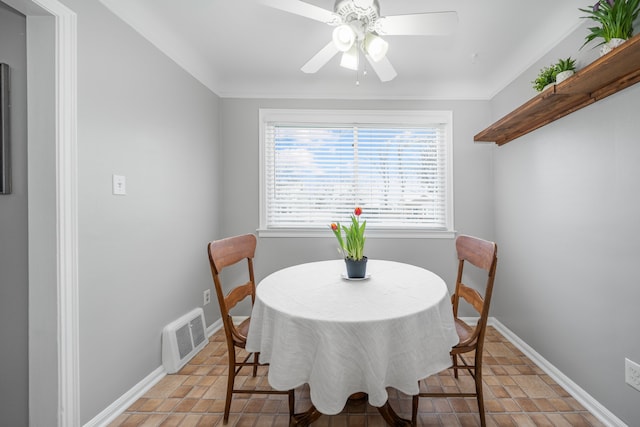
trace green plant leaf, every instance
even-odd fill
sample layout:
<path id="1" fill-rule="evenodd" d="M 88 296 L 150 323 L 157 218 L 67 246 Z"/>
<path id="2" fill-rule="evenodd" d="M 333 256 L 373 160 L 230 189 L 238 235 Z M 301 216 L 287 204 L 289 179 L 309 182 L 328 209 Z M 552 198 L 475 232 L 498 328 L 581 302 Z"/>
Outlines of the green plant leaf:
<path id="1" fill-rule="evenodd" d="M 601 45 L 608 42 L 613 38 L 627 39 L 633 36 L 633 24 L 637 17 L 640 11 L 640 0 L 614 0 L 611 5 L 608 0 L 599 0 L 594 7 L 590 9 L 584 8 L 579 8 L 580 11 L 586 13 L 582 18 L 594 20 L 599 25 L 588 28 L 589 32 L 585 38 L 585 42 L 581 48 L 595 39 L 600 38 L 604 39 L 597 46 Z"/>
<path id="2" fill-rule="evenodd" d="M 362 259 L 364 256 L 364 244 L 366 239 L 364 235 L 366 227 L 366 220 L 361 223 L 356 215 L 351 215 L 351 223 L 349 227 L 336 223 L 336 229 L 332 230 L 336 236 L 345 257 L 356 260 Z M 344 238 L 341 236 L 344 231 Z"/>

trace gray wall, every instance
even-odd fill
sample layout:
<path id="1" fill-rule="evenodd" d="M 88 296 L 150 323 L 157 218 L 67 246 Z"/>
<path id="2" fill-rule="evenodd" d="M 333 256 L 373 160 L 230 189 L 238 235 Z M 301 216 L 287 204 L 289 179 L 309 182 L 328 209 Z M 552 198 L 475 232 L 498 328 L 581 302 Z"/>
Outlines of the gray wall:
<path id="1" fill-rule="evenodd" d="M 636 85 L 559 120 L 497 149 L 495 153 L 495 223 L 500 256 L 493 315 L 566 375 L 629 426 L 640 426 L 639 393 L 624 383 L 624 357 L 640 363 L 640 341 L 638 331 L 637 303 L 640 299 L 636 264 L 640 254 L 640 121 L 640 86 Z M 582 27 L 493 100 L 497 118 L 534 95 L 529 84 L 542 66 L 571 55 L 585 65 L 595 57 L 595 52 L 586 49 L 579 51 L 585 33 Z"/>
<path id="2" fill-rule="evenodd" d="M 219 236 L 219 99 L 96 0 L 64 0 L 65 5 L 78 14 L 78 56 L 79 274 L 80 372 L 81 422 L 86 423 L 161 365 L 161 333 L 164 326 L 202 303 L 203 290 L 212 287 L 206 252 L 206 242 Z M 126 175 L 127 196 L 113 196 L 111 186 L 111 174 Z M 206 306 L 207 325 L 213 321 L 214 310 L 212 304 Z"/>
<path id="3" fill-rule="evenodd" d="M 58 370 L 58 329 L 57 248 L 56 151 L 55 136 L 56 132 L 55 49 L 55 19 L 51 16 L 34 14 L 43 12 L 27 9 L 20 10 L 29 13 L 27 20 L 27 40 L 28 130 L 29 240 L 29 426 L 49 426 L 58 416 L 59 379 Z"/>
<path id="4" fill-rule="evenodd" d="M 28 424 L 28 253 L 27 234 L 28 230 L 27 215 L 28 204 L 27 177 L 27 103 L 26 83 L 27 79 L 26 60 L 26 20 L 24 16 L 0 2 L 0 62 L 8 64 L 11 69 L 11 96 L 12 104 L 10 125 L 11 131 L 12 194 L 0 196 L 0 343 L 0 418 L 1 424 L 19 426 Z"/>
<path id="5" fill-rule="evenodd" d="M 480 101 L 370 101 L 222 99 L 222 117 L 223 197 L 225 203 L 221 206 L 223 218 L 222 228 L 227 235 L 255 232 L 259 224 L 259 182 L 258 109 L 263 108 L 371 109 L 452 110 L 453 116 L 454 175 L 455 198 L 454 205 L 455 227 L 458 232 L 477 235 L 489 239 L 494 238 L 493 219 L 493 187 L 492 162 L 493 144 L 474 144 L 473 136 L 490 118 L 489 102 Z M 454 279 L 456 266 L 453 239 L 385 239 L 368 237 L 366 248 L 367 255 L 372 258 L 382 258 L 405 261 L 431 269 L 451 283 Z M 336 258 L 335 238 L 328 228 L 326 238 L 259 238 L 256 260 L 257 280 L 280 268 L 298 263 Z"/>

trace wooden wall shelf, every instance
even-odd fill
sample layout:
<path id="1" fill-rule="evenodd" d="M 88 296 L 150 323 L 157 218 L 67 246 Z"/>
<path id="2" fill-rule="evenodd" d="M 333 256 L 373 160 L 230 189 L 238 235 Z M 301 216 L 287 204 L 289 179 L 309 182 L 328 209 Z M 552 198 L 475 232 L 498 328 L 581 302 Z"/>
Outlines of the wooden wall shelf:
<path id="1" fill-rule="evenodd" d="M 597 59 L 587 66 L 577 72 L 566 80 L 543 91 L 475 136 L 473 141 L 488 141 L 502 145 L 608 96 L 635 84 L 640 81 L 640 35 L 636 35 L 609 53 Z"/>

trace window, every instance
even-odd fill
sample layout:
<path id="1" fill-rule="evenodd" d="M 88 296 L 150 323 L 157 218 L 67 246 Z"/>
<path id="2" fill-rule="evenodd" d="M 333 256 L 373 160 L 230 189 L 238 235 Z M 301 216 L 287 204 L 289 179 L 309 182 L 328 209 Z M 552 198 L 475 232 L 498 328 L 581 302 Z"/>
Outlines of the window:
<path id="1" fill-rule="evenodd" d="M 422 236 L 426 235 L 452 236 L 453 226 L 451 132 L 452 112 L 413 111 L 293 110 L 260 110 L 260 197 L 260 235 L 314 235 L 321 231 L 324 235 L 330 222 L 347 222 L 355 206 L 363 207 L 363 219 L 367 219 L 367 236 Z"/>

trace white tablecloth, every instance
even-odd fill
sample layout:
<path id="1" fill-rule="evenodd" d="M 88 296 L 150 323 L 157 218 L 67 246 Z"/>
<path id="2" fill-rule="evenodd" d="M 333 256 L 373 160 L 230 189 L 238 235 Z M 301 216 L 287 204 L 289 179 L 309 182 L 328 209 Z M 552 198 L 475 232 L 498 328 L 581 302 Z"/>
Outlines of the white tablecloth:
<path id="1" fill-rule="evenodd" d="M 382 260 L 368 260 L 368 280 L 352 281 L 344 279 L 345 265 L 343 259 L 298 265 L 275 272 L 259 282 L 246 349 L 261 354 L 260 361 L 270 363 L 268 379 L 272 387 L 282 390 L 292 389 L 306 383 L 310 386 L 311 401 L 322 414 L 336 414 L 341 412 L 349 396 L 357 392 L 367 392 L 370 405 L 382 407 L 388 399 L 386 387 L 393 387 L 409 395 L 418 394 L 418 380 L 443 370 L 451 365 L 450 348 L 458 342 L 447 287 L 443 280 L 432 272 L 412 265 Z"/>

